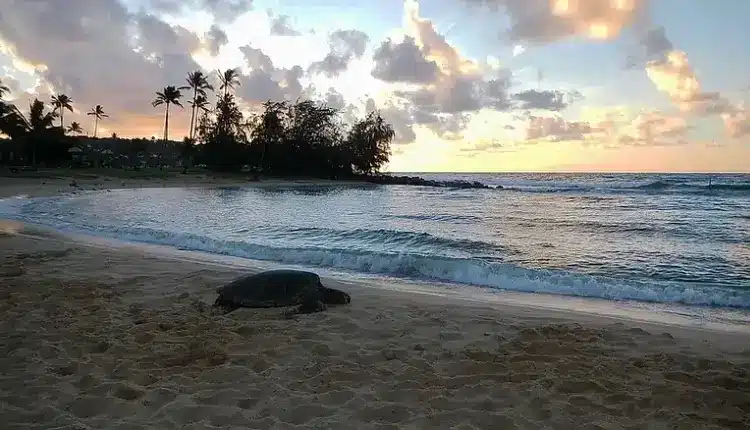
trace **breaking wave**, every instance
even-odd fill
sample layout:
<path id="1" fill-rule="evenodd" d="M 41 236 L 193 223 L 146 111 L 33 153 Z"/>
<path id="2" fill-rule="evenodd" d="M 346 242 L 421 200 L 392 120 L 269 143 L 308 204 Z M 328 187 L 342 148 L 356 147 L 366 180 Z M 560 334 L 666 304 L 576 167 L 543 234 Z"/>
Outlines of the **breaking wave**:
<path id="1" fill-rule="evenodd" d="M 706 286 L 688 286 L 669 283 L 652 283 L 593 276 L 559 270 L 525 268 L 491 259 L 447 257 L 414 252 L 388 252 L 359 249 L 312 247 L 290 247 L 272 246 L 244 241 L 213 238 L 199 234 L 167 231 L 149 228 L 102 226 L 88 226 L 84 228 L 67 223 L 48 220 L 46 225 L 65 231 L 96 235 L 115 239 L 169 246 L 185 250 L 205 252 L 257 260 L 324 268 L 392 277 L 471 285 L 506 290 L 617 300 L 627 300 L 721 307 L 750 308 L 750 291 Z M 418 234 L 395 235 L 391 232 L 367 232 L 371 235 L 389 234 L 394 242 L 420 240 L 436 241 L 440 238 Z M 483 244 L 467 241 L 462 245 L 475 247 Z M 320 229 L 317 234 L 331 234 Z M 362 235 L 362 231 L 347 233 Z"/>
<path id="2" fill-rule="evenodd" d="M 568 186 L 563 184 L 557 185 L 535 185 L 531 186 L 515 185 L 502 185 L 501 191 L 509 191 L 535 193 L 571 193 L 594 192 L 614 194 L 651 193 L 667 192 L 672 193 L 697 194 L 750 194 L 750 183 L 746 184 L 712 184 L 710 187 L 707 183 L 702 185 L 696 184 L 674 183 L 659 180 L 642 185 L 632 186 L 575 185 L 576 186 Z"/>

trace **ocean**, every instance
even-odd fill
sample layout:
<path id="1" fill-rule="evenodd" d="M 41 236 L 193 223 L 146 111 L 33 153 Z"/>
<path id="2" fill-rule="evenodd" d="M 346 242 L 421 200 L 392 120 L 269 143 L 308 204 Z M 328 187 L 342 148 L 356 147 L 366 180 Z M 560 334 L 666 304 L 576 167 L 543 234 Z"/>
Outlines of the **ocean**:
<path id="1" fill-rule="evenodd" d="M 492 189 L 461 189 L 408 186 L 332 186 L 220 188 L 163 188 L 92 191 L 48 198 L 0 200 L 0 218 L 8 218 L 52 227 L 58 230 L 317 269 L 354 278 L 386 278 L 418 283 L 451 285 L 454 289 L 526 292 L 632 302 L 664 303 L 688 307 L 750 309 L 750 175 L 712 174 L 712 187 L 706 174 L 413 174 L 429 179 L 478 181 L 490 185 Z"/>

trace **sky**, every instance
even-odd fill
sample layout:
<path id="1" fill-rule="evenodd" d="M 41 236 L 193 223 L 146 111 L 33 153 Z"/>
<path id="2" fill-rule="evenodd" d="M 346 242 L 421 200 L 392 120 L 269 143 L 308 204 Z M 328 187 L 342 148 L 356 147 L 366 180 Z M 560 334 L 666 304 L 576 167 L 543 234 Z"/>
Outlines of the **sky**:
<path id="1" fill-rule="evenodd" d="M 23 109 L 35 98 L 48 102 L 53 94 L 64 93 L 73 98 L 75 113 L 66 113 L 65 122 L 78 121 L 89 134 L 94 128 L 86 112 L 99 103 L 110 117 L 99 124 L 99 135 L 146 137 L 163 135 L 164 111 L 151 105 L 156 92 L 168 85 L 184 85 L 187 73 L 203 69 L 216 81 L 216 69 L 239 68 L 242 74 L 236 94 L 246 112 L 256 112 L 265 100 L 317 99 L 339 109 L 348 123 L 377 109 L 396 131 L 388 170 L 396 172 L 608 171 L 627 172 L 750 172 L 750 31 L 742 17 L 750 16 L 750 1 L 660 0 L 366 0 L 355 2 L 324 0 L 4 0 L 0 16 L 0 80 L 12 90 L 9 98 Z M 170 137 L 177 140 L 187 134 L 190 112 L 177 110 L 170 119 Z"/>

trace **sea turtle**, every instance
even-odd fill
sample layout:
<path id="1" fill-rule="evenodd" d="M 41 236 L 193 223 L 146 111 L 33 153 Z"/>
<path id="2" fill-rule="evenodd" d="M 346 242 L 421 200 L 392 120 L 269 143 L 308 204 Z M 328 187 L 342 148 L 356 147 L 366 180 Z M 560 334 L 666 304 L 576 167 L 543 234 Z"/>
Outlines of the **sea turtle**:
<path id="1" fill-rule="evenodd" d="M 260 308 L 300 305 L 296 312 L 303 313 L 309 313 L 322 311 L 326 309 L 326 304 L 348 304 L 351 300 L 350 295 L 342 291 L 323 286 L 320 277 L 315 273 L 298 270 L 287 270 L 283 269 L 266 271 L 241 277 L 217 289 L 218 297 L 214 303 L 214 307 L 219 307 L 226 313 L 233 311 L 241 307 Z"/>

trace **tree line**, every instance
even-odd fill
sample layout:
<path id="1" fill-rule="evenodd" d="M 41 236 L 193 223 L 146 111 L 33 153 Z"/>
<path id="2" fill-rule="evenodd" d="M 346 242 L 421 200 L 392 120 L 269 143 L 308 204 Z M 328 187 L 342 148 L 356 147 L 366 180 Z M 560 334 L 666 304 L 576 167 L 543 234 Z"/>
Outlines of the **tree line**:
<path id="1" fill-rule="evenodd" d="M 340 111 L 318 101 L 309 100 L 285 101 L 268 101 L 262 104 L 262 112 L 247 115 L 241 110 L 234 93 L 240 82 L 238 69 L 218 71 L 219 87 L 214 89 L 204 71 L 189 72 L 184 86 L 168 86 L 157 92 L 151 106 L 164 108 L 163 141 L 169 142 L 169 122 L 171 110 L 183 108 L 183 91 L 188 91 L 190 114 L 189 130 L 181 145 L 183 172 L 197 163 L 215 171 L 236 171 L 247 167 L 271 175 L 292 175 L 337 178 L 378 172 L 389 160 L 391 143 L 395 136 L 393 127 L 383 119 L 379 112 L 372 112 L 352 124 L 345 124 Z M 27 115 L 4 98 L 11 90 L 0 82 L 0 133 L 9 137 L 17 159 L 26 164 L 63 165 L 70 159 L 69 149 L 78 143 L 83 132 L 80 123 L 72 122 L 65 127 L 65 111 L 73 112 L 73 100 L 66 94 L 55 94 L 48 105 L 37 98 L 31 101 Z M 100 104 L 87 113 L 93 120 L 93 137 L 97 137 L 99 122 L 109 117 Z M 209 92 L 214 92 L 216 100 L 213 106 L 209 101 Z"/>

